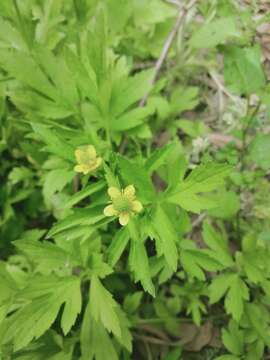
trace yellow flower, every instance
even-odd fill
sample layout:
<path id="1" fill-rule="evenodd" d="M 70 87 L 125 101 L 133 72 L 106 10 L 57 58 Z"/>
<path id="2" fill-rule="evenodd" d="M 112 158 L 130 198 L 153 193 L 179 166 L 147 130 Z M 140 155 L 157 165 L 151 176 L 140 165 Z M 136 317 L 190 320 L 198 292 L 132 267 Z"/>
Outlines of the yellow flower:
<path id="1" fill-rule="evenodd" d="M 129 221 L 131 215 L 135 213 L 139 213 L 143 208 L 143 207 L 140 201 L 136 200 L 135 193 L 135 189 L 133 185 L 129 185 L 124 189 L 119 189 L 115 187 L 111 187 L 108 189 L 108 193 L 111 199 L 112 203 L 104 209 L 104 216 L 118 216 L 120 224 L 123 226 L 127 225 Z"/>
<path id="2" fill-rule="evenodd" d="M 93 145 L 89 145 L 82 148 L 78 149 L 75 150 L 75 156 L 78 164 L 74 167 L 74 171 L 81 173 L 85 175 L 91 172 L 93 172 L 100 166 L 102 162 L 102 158 L 97 156 L 95 147 Z"/>

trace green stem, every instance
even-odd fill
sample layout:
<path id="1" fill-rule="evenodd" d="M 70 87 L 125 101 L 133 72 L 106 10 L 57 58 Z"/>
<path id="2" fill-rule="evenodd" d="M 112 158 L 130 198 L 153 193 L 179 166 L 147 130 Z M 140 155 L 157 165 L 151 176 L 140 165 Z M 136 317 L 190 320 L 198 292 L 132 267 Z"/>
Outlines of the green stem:
<path id="1" fill-rule="evenodd" d="M 111 148 L 112 144 L 110 131 L 110 127 L 109 125 L 110 123 L 109 116 L 108 114 L 104 114 L 104 125 L 106 137 L 106 141 L 109 147 Z"/>
<path id="2" fill-rule="evenodd" d="M 252 121 L 259 111 L 261 104 L 261 102 L 258 102 L 257 106 L 255 107 L 253 111 L 249 111 L 251 110 L 250 101 L 250 97 L 248 97 L 247 114 L 246 112 L 247 119 L 248 117 L 247 123 L 243 131 L 242 148 L 240 154 L 240 167 L 241 171 L 243 171 L 245 166 L 245 161 L 247 148 L 248 146 L 247 141 L 247 137 L 250 127 Z"/>
<path id="3" fill-rule="evenodd" d="M 247 99 L 247 109 L 246 114 L 247 120 L 246 125 L 243 130 L 242 147 L 239 155 L 240 171 L 242 174 L 245 169 L 246 163 L 247 147 L 248 149 L 247 137 L 250 127 L 252 121 L 259 111 L 261 104 L 260 100 L 257 105 L 254 109 L 255 110 L 251 111 L 250 99 L 250 95 Z M 240 208 L 236 216 L 236 229 L 238 236 L 238 238 L 241 238 L 241 226 L 240 221 L 242 212 Z M 239 194 L 243 192 L 243 185 L 239 185 L 239 190 L 238 192 Z"/>

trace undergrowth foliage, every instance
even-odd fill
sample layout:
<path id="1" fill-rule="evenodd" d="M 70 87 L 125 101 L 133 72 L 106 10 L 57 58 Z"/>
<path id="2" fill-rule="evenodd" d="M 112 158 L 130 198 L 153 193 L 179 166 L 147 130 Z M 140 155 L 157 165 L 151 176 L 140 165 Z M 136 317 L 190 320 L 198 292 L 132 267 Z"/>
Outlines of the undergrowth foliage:
<path id="1" fill-rule="evenodd" d="M 269 13 L 257 3 L 228 0 L 183 2 L 155 0 L 47 0 L 3 0 L 0 4 L 0 88 L 1 150 L 0 311 L 0 359 L 39 360 L 195 359 L 242 360 L 266 360 L 270 341 L 270 196 L 269 171 L 270 167 L 269 92 L 263 57 L 264 45 L 258 37 L 257 27 L 269 21 Z"/>

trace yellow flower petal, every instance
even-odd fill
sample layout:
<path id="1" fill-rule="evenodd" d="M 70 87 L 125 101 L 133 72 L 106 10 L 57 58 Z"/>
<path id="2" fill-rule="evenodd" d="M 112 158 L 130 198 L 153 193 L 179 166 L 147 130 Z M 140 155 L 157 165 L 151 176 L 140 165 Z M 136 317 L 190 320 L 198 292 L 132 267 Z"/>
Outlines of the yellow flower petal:
<path id="1" fill-rule="evenodd" d="M 90 171 L 89 168 L 84 165 L 77 165 L 74 167 L 74 171 L 80 173 L 86 174 Z"/>
<path id="2" fill-rule="evenodd" d="M 134 186 L 132 185 L 127 186 L 124 190 L 124 194 L 126 198 L 127 197 L 129 200 L 133 200 L 136 191 Z"/>
<path id="3" fill-rule="evenodd" d="M 119 219 L 119 223 L 123 226 L 127 225 L 129 221 L 130 216 L 129 213 L 125 212 L 121 213 L 120 212 Z"/>
<path id="4" fill-rule="evenodd" d="M 117 216 L 118 214 L 117 210 L 114 209 L 113 205 L 109 205 L 105 207 L 104 210 L 104 215 L 109 217 L 112 216 Z"/>
<path id="5" fill-rule="evenodd" d="M 133 211 L 138 213 L 142 211 L 143 209 L 143 207 L 140 201 L 136 200 L 135 199 L 132 203 L 132 209 Z"/>
<path id="6" fill-rule="evenodd" d="M 94 172 L 97 168 L 98 167 L 96 163 L 92 164 L 89 164 L 88 166 L 89 172 Z"/>
<path id="7" fill-rule="evenodd" d="M 84 175 L 86 175 L 90 173 L 91 171 L 92 170 L 88 168 L 90 167 L 85 166 L 83 169 L 83 171 L 82 171 Z"/>
<path id="8" fill-rule="evenodd" d="M 82 163 L 83 162 L 84 152 L 80 149 L 76 149 L 75 152 L 75 156 L 78 163 Z"/>
<path id="9" fill-rule="evenodd" d="M 96 157 L 96 150 L 94 146 L 92 145 L 88 145 L 85 149 L 85 151 L 89 157 L 91 159 L 95 159 Z"/>
<path id="10" fill-rule="evenodd" d="M 120 196 L 121 196 L 121 192 L 118 188 L 114 187 L 110 187 L 108 190 L 108 193 L 110 197 L 112 200 Z"/>

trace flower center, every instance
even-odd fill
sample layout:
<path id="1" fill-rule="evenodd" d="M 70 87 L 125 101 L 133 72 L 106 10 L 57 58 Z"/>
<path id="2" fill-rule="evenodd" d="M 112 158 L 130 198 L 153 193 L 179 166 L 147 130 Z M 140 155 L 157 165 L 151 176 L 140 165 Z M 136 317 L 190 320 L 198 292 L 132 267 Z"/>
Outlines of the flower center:
<path id="1" fill-rule="evenodd" d="M 125 197 L 125 196 L 122 195 L 113 200 L 113 204 L 115 209 L 119 212 L 129 212 L 131 209 L 131 204 L 130 200 Z"/>

